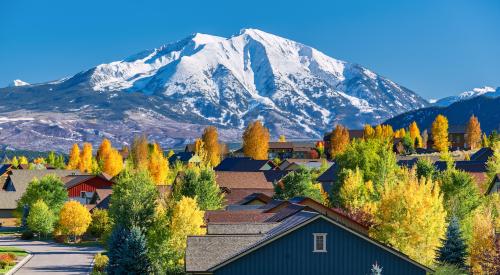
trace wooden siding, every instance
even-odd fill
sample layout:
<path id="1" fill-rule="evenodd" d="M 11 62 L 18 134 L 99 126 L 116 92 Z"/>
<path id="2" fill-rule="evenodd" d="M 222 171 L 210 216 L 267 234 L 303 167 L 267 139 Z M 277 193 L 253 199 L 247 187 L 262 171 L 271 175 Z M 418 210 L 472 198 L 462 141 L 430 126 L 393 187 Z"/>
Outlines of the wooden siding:
<path id="1" fill-rule="evenodd" d="M 82 191 L 89 192 L 93 192 L 97 189 L 107 188 L 111 188 L 112 182 L 106 180 L 98 177 L 94 177 L 68 189 L 68 196 L 71 197 L 80 197 Z"/>
<path id="2" fill-rule="evenodd" d="M 268 275 L 281 274 L 293 275 L 306 274 L 337 274 L 350 275 L 369 274 L 373 264 L 378 263 L 383 269 L 383 275 L 426 275 L 426 270 L 397 256 L 386 250 L 358 236 L 323 219 L 319 219 L 260 248 L 214 271 L 214 275 L 224 275 L 237 274 L 241 275 L 252 274 Z M 313 253 L 313 233 L 327 233 L 327 253 Z"/>

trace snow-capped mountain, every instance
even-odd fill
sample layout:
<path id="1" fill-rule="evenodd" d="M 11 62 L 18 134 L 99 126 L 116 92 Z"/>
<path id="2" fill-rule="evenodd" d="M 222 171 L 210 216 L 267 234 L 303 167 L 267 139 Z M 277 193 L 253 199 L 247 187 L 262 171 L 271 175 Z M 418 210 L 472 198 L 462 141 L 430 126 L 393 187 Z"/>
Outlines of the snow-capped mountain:
<path id="1" fill-rule="evenodd" d="M 13 87 L 26 86 L 31 84 L 18 79 L 14 80 L 9 84 L 9 87 Z"/>
<path id="2" fill-rule="evenodd" d="M 120 143 L 130 141 L 131 136 L 146 132 L 167 146 L 198 136 L 205 125 L 217 125 L 224 140 L 239 140 L 241 132 L 250 121 L 262 119 L 273 135 L 285 134 L 289 138 L 316 138 L 340 123 L 352 128 L 359 128 L 365 123 L 379 123 L 397 114 L 427 106 L 428 102 L 410 90 L 361 66 L 332 58 L 309 46 L 255 29 L 244 29 L 238 34 L 228 38 L 202 34 L 195 34 L 177 42 L 165 45 L 159 48 L 142 52 L 119 61 L 100 65 L 70 77 L 53 82 L 1 89 L 3 99 L 0 104 L 0 121 L 14 126 L 18 131 L 2 140 L 16 143 L 15 136 L 21 132 L 64 143 L 65 147 L 76 140 L 100 140 L 103 134 Z M 5 131 L 0 131 L 0 137 Z"/>
<path id="3" fill-rule="evenodd" d="M 460 93 L 458 96 L 452 96 L 443 98 L 431 103 L 436 106 L 440 106 L 445 107 L 450 105 L 455 102 L 470 99 L 479 96 L 484 95 L 492 97 L 495 97 L 500 96 L 500 87 L 496 88 L 485 86 L 486 87 L 475 88 L 471 90 Z"/>

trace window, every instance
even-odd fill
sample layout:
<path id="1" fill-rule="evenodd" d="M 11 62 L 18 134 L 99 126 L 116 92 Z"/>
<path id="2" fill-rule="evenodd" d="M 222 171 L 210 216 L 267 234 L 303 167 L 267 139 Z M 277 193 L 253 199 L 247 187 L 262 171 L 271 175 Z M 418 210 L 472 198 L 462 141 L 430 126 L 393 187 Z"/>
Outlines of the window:
<path id="1" fill-rule="evenodd" d="M 314 248 L 313 252 L 327 252 L 326 247 L 326 241 L 327 233 L 313 233 L 314 244 Z"/>

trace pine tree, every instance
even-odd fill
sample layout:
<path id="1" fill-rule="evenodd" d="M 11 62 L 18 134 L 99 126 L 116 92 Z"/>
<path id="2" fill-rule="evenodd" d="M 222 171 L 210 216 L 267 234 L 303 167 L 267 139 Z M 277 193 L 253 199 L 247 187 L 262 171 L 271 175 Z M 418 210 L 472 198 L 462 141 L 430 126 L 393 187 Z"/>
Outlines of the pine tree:
<path id="1" fill-rule="evenodd" d="M 345 151 L 346 148 L 349 143 L 349 132 L 347 128 L 339 124 L 338 124 L 334 130 L 331 135 L 330 142 L 330 154 L 332 158 L 333 158 L 338 155 Z"/>
<path id="2" fill-rule="evenodd" d="M 140 228 L 136 227 L 132 227 L 128 232 L 121 248 L 121 256 L 118 262 L 119 272 L 109 273 L 107 274 L 150 274 L 151 268 L 151 264 L 150 259 L 148 255 L 148 251 L 146 239 L 145 235 Z"/>
<path id="3" fill-rule="evenodd" d="M 213 167 L 215 167 L 220 163 L 221 159 L 221 154 L 220 147 L 218 139 L 218 135 L 217 128 L 213 126 L 206 127 L 202 135 L 202 138 L 207 156 L 207 162 Z"/>
<path id="4" fill-rule="evenodd" d="M 80 155 L 79 170 L 82 172 L 92 173 L 92 160 L 93 156 L 92 151 L 92 145 L 89 143 L 85 143 L 84 142 L 82 151 Z"/>
<path id="5" fill-rule="evenodd" d="M 259 160 L 264 160 L 268 159 L 268 152 L 270 136 L 269 131 L 266 127 L 263 126 L 261 122 L 257 120 L 249 124 L 245 130 L 243 134 L 243 151 L 245 155 L 254 159 Z"/>
<path id="6" fill-rule="evenodd" d="M 78 144 L 74 143 L 72 147 L 69 154 L 69 162 L 68 160 L 67 168 L 68 170 L 79 169 L 80 159 L 80 149 L 78 145 Z"/>
<path id="7" fill-rule="evenodd" d="M 450 221 L 447 230 L 445 239 L 441 239 L 442 245 L 437 252 L 437 256 L 436 260 L 443 264 L 452 264 L 460 268 L 465 269 L 466 267 L 467 247 L 461 233 L 460 226 L 458 219 L 454 216 Z"/>
<path id="8" fill-rule="evenodd" d="M 467 127 L 466 138 L 466 142 L 470 149 L 475 150 L 473 149 L 478 149 L 481 145 L 481 131 L 480 124 L 476 116 L 472 115 L 469 120 Z"/>
<path id="9" fill-rule="evenodd" d="M 434 149 L 435 149 L 441 152 L 447 152 L 448 150 L 449 143 L 448 138 L 448 120 L 446 117 L 442 115 L 438 115 L 432 124 L 432 136 L 434 145 Z"/>

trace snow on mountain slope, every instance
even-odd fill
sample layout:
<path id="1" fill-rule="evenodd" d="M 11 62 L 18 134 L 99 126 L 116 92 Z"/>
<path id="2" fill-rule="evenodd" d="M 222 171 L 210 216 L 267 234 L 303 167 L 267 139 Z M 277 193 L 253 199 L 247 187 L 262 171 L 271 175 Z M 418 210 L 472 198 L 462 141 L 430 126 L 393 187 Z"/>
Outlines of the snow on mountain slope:
<path id="1" fill-rule="evenodd" d="M 11 84 L 10 83 L 9 87 L 16 87 L 30 85 L 30 84 L 19 79 L 15 79 L 17 80 L 13 80 Z"/>
<path id="2" fill-rule="evenodd" d="M 457 96 L 452 96 L 437 100 L 437 101 L 431 103 L 436 106 L 440 106 L 445 107 L 450 105 L 455 102 L 470 99 L 479 96 L 484 95 L 492 97 L 495 97 L 500 96 L 500 87 L 495 89 L 495 88 L 487 86 L 479 88 L 477 88 L 467 91 L 461 93 Z"/>
<path id="3" fill-rule="evenodd" d="M 332 129 L 335 124 L 341 123 L 351 128 L 359 128 L 365 123 L 379 123 L 397 114 L 427 106 L 429 103 L 410 90 L 361 66 L 332 58 L 309 46 L 255 29 L 244 29 L 238 34 L 228 38 L 202 34 L 195 34 L 177 42 L 133 55 L 123 60 L 100 65 L 60 81 L 17 87 L 18 93 L 7 93 L 12 90 L 4 89 L 7 101 L 17 99 L 18 105 L 0 106 L 0 113 L 29 109 L 30 113 L 44 112 L 80 114 L 79 119 L 91 119 L 101 131 L 111 121 L 119 121 L 125 128 L 130 127 L 132 120 L 139 132 L 149 130 L 142 129 L 138 121 L 147 117 L 148 122 L 155 121 L 161 129 L 155 134 L 181 140 L 171 129 L 173 123 L 193 125 L 192 129 L 197 131 L 206 125 L 217 125 L 227 140 L 238 140 L 242 129 L 252 120 L 263 119 L 273 136 L 285 134 L 290 138 L 315 138 Z M 23 99 L 41 91 L 48 91 L 47 97 Z M 109 132 L 122 142 L 124 133 Z M 194 131 L 190 134 L 185 134 L 184 138 L 192 138 L 200 134 Z M 163 127 L 167 119 L 169 126 Z M 71 126 L 76 131 L 78 126 Z"/>

